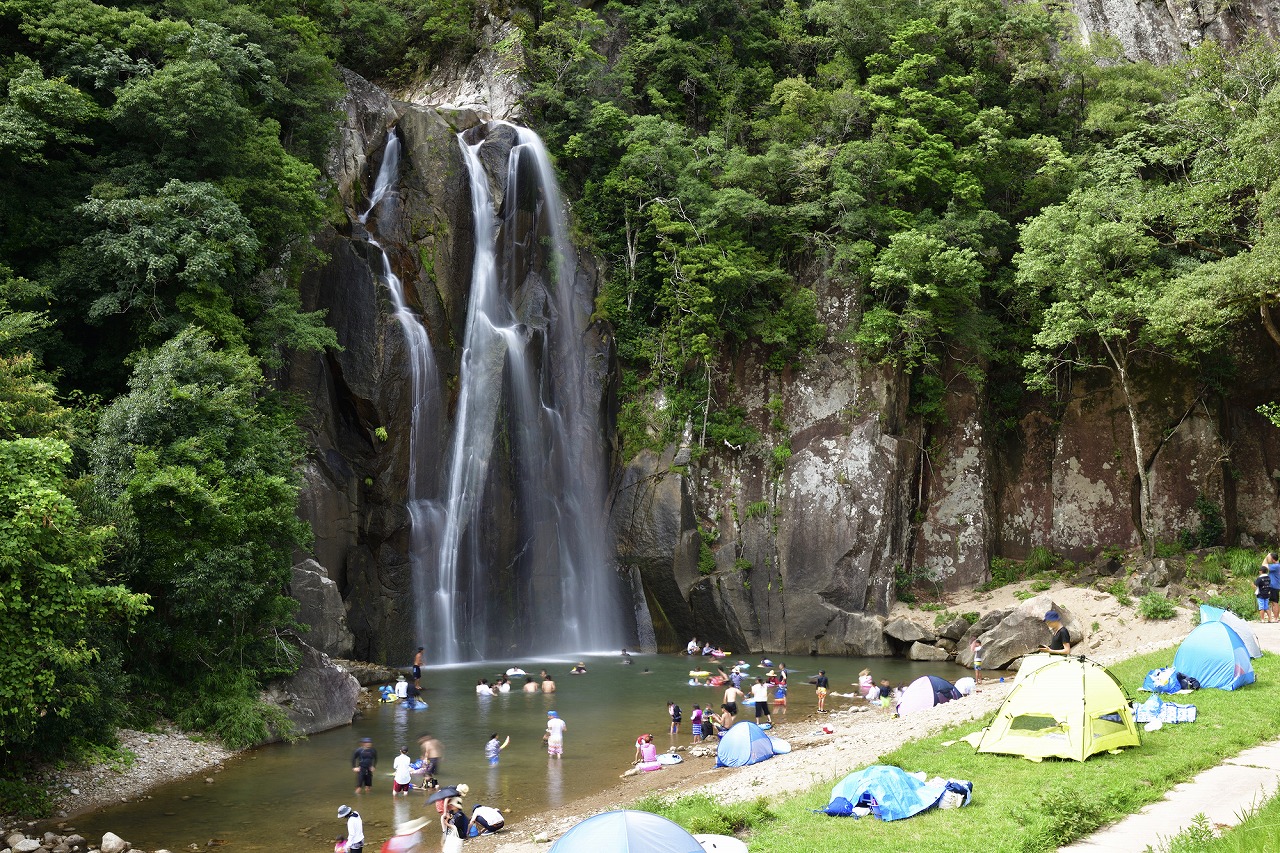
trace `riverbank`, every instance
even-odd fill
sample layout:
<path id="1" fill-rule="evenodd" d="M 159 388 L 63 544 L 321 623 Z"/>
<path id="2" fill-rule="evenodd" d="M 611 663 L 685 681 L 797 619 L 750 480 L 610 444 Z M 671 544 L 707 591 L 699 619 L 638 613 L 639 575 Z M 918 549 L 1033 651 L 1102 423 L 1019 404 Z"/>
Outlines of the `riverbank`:
<path id="1" fill-rule="evenodd" d="M 686 757 L 683 764 L 639 777 L 629 777 L 610 789 L 536 816 L 514 815 L 494 849 L 507 853 L 531 853 L 542 848 L 532 837 L 544 834 L 552 840 L 589 815 L 628 806 L 649 795 L 673 797 L 702 793 L 721 803 L 731 803 L 805 790 L 817 784 L 828 783 L 912 741 L 927 737 L 950 725 L 977 719 L 996 710 L 1011 688 L 1013 673 L 989 673 L 974 695 L 899 719 L 875 710 L 865 710 L 865 702 L 832 696 L 827 703 L 834 713 L 775 722 L 773 734 L 791 743 L 793 752 L 745 768 L 715 768 L 714 752 L 710 757 Z M 1069 609 L 1086 627 L 1086 637 L 1077 649 L 1105 665 L 1175 645 L 1192 629 L 1192 610 L 1180 607 L 1172 620 L 1143 620 L 1133 605 L 1123 606 L 1113 596 L 1093 589 L 1057 586 L 1048 592 L 1059 605 Z M 987 612 L 1017 605 L 1030 586 L 1022 582 L 985 593 L 956 596 L 944 602 L 948 609 Z M 933 613 L 899 603 L 892 615 L 924 620 Z M 820 731 L 823 724 L 834 728 L 830 736 Z M 793 691 L 808 689 L 806 685 L 793 685 Z M 836 685 L 841 693 L 854 688 Z"/>

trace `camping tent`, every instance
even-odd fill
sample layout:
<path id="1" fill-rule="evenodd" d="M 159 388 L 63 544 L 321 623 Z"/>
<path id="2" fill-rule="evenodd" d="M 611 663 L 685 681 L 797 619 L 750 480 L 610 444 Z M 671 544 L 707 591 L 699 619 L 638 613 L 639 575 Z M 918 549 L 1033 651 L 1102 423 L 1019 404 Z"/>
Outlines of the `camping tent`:
<path id="1" fill-rule="evenodd" d="M 772 757 L 776 751 L 768 733 L 754 723 L 747 721 L 739 721 L 722 735 L 717 751 L 717 767 L 733 767 L 754 764 Z"/>
<path id="2" fill-rule="evenodd" d="M 927 709 L 954 699 L 960 699 L 962 694 L 951 683 L 939 677 L 930 675 L 918 678 L 906 688 L 897 707 L 898 715 L 904 715 Z"/>
<path id="3" fill-rule="evenodd" d="M 585 819 L 568 830 L 551 848 L 550 853 L 598 853 L 602 851 L 627 851 L 631 853 L 703 853 L 703 848 L 693 836 L 674 822 L 653 813 L 628 810 L 620 810 L 602 813 Z"/>
<path id="4" fill-rule="evenodd" d="M 1230 611 L 1208 605 L 1202 604 L 1200 608 L 1200 619 L 1201 623 L 1220 621 L 1228 626 L 1239 636 L 1251 658 L 1262 658 L 1262 651 L 1254 631 L 1241 617 Z"/>
<path id="5" fill-rule="evenodd" d="M 1124 688 L 1106 668 L 1081 656 L 1064 657 L 1036 668 L 1014 685 L 991 725 L 981 732 L 977 747 L 979 752 L 1013 754 L 1037 760 L 1047 757 L 1058 757 L 1083 761 L 1096 753 L 1139 744 L 1139 737 Z"/>
<path id="6" fill-rule="evenodd" d="M 833 787 L 827 813 L 847 816 L 855 806 L 874 803 L 873 814 L 885 821 L 907 818 L 926 810 L 937 804 L 947 790 L 947 783 L 938 779 L 931 785 L 895 766 L 873 765 L 847 776 Z"/>
<path id="7" fill-rule="evenodd" d="M 1238 634 L 1222 621 L 1203 623 L 1194 629 L 1179 646 L 1173 664 L 1178 673 L 1197 679 L 1201 687 L 1233 690 L 1253 682 L 1255 678 L 1248 651 Z"/>

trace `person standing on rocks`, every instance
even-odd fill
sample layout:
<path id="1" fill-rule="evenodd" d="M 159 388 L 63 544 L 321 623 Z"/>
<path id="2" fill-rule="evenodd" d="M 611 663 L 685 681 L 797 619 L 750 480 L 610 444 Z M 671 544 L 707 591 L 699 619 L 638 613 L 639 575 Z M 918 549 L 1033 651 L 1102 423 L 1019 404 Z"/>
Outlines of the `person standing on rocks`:
<path id="1" fill-rule="evenodd" d="M 361 739 L 361 745 L 353 752 L 352 761 L 352 767 L 357 776 L 355 793 L 368 792 L 372 786 L 373 772 L 376 767 L 377 755 L 376 749 L 372 745 L 372 738 L 366 737 Z"/>
<path id="2" fill-rule="evenodd" d="M 414 684 L 420 691 L 421 688 L 420 680 L 421 678 L 421 668 L 423 664 L 424 647 L 418 647 L 413 660 L 412 669 Z"/>

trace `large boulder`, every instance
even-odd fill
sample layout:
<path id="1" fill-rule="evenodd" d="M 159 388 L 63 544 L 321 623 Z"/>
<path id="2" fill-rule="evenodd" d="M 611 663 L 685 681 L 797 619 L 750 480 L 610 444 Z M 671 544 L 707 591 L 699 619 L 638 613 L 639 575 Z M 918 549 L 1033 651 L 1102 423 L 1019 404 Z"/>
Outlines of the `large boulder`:
<path id="1" fill-rule="evenodd" d="M 983 668 L 988 669 L 1003 669 L 1019 658 L 1032 653 L 1050 640 L 1050 632 L 1044 620 L 1044 614 L 1050 610 L 1057 610 L 1074 646 L 1082 641 L 1083 633 L 1079 619 L 1064 607 L 1055 603 L 1051 595 L 1046 593 L 1027 600 L 1003 615 L 999 622 L 979 635 L 984 649 Z M 966 645 L 959 650 L 956 661 L 964 666 L 972 666 L 972 652 Z"/>
<path id="2" fill-rule="evenodd" d="M 263 699 L 281 707 L 294 727 L 294 734 L 311 734 L 351 723 L 355 715 L 360 686 L 356 679 L 332 662 L 328 656 L 305 644 L 301 644 L 303 658 L 298 672 L 289 678 L 272 681 L 264 692 Z M 280 732 L 270 740 L 278 740 Z"/>
<path id="3" fill-rule="evenodd" d="M 885 638 L 883 617 L 859 613 L 842 611 L 830 605 L 821 605 L 818 611 L 829 620 L 815 639 L 812 650 L 815 654 L 872 657 L 888 657 L 894 652 Z"/>
<path id="4" fill-rule="evenodd" d="M 931 630 L 916 623 L 904 617 L 899 617 L 889 621 L 883 629 L 886 636 L 901 643 L 908 644 L 919 642 L 930 644 L 936 640 L 936 636 Z"/>
<path id="5" fill-rule="evenodd" d="M 292 567 L 291 595 L 299 602 L 297 621 L 310 627 L 307 637 L 308 644 L 327 655 L 344 658 L 351 656 L 354 648 L 354 637 L 346 624 L 346 610 L 337 584 L 329 578 L 323 567 L 313 559 L 308 559 Z"/>
<path id="6" fill-rule="evenodd" d="M 123 853 L 129 848 L 129 844 L 112 832 L 105 833 L 99 846 L 102 853 Z"/>
<path id="7" fill-rule="evenodd" d="M 946 650 L 935 646 L 920 642 L 914 642 L 911 646 L 908 652 L 908 659 L 915 661 L 945 661 L 951 657 Z"/>
<path id="8" fill-rule="evenodd" d="M 1013 609 L 1000 609 L 991 611 L 981 616 L 977 622 L 970 626 L 957 644 L 957 652 L 956 663 L 967 668 L 973 667 L 973 656 L 971 648 L 972 641 L 984 635 L 997 625 L 1010 613 Z"/>
<path id="9" fill-rule="evenodd" d="M 955 642 L 958 642 L 965 634 L 970 629 L 971 625 L 967 620 L 961 617 L 955 617 L 946 623 L 938 632 L 939 637 Z"/>

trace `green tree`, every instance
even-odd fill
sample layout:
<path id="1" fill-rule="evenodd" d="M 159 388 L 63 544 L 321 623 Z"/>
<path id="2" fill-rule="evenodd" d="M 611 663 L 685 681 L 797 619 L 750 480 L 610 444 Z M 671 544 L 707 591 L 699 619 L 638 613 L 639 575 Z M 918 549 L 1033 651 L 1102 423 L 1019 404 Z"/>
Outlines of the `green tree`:
<path id="1" fill-rule="evenodd" d="M 290 639 L 295 603 L 285 595 L 293 549 L 305 542 L 309 533 L 296 516 L 302 443 L 291 413 L 267 390 L 256 361 L 242 351 L 219 348 L 209 333 L 190 326 L 153 352 L 139 357 L 128 392 L 110 405 L 103 414 L 92 456 L 97 489 L 121 520 L 125 543 L 118 566 L 132 589 L 149 594 L 155 611 L 139 625 L 137 668 L 175 687 L 167 704 L 181 722 L 212 727 L 231 740 L 251 740 L 266 733 L 260 716 L 244 730 L 228 731 L 219 704 L 237 695 L 250 704 L 260 680 L 293 671 L 297 661 Z"/>

